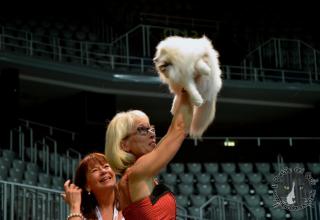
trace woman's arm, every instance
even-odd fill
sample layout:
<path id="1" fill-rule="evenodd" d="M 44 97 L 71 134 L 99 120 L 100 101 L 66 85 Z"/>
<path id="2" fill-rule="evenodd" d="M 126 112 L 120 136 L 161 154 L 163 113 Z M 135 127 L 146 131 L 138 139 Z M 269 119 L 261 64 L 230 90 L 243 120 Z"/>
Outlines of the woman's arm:
<path id="1" fill-rule="evenodd" d="M 155 149 L 151 152 L 139 158 L 131 169 L 131 173 L 130 177 L 136 179 L 143 179 L 153 177 L 157 175 L 163 167 L 165 167 L 172 159 L 180 148 L 187 134 L 189 127 L 185 125 L 183 118 L 184 111 L 189 111 L 189 106 L 188 97 L 186 92 L 182 92 L 177 104 L 177 109 L 176 113 L 173 118 L 170 126 L 168 130 L 166 135 L 162 138 Z"/>

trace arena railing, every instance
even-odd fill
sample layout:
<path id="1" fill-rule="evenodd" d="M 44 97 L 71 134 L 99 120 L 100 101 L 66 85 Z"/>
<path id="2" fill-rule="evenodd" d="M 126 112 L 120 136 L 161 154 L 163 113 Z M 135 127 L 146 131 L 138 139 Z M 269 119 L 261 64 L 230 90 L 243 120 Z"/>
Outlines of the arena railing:
<path id="1" fill-rule="evenodd" d="M 46 220 L 44 219 L 53 220 L 58 220 L 65 219 L 69 213 L 69 208 L 60 194 L 64 191 L 50 189 L 46 188 L 33 186 L 29 185 L 16 183 L 0 180 L 0 219 L 6 220 L 15 219 L 33 219 Z M 198 219 L 195 217 L 189 216 L 186 214 L 187 212 L 183 207 L 177 206 L 177 210 L 179 210 L 177 218 L 182 220 L 183 219 Z"/>
<path id="2" fill-rule="evenodd" d="M 256 219 L 254 215 L 247 206 L 247 205 L 242 202 L 230 199 L 224 198 L 220 196 L 213 196 L 204 203 L 200 208 L 199 219 L 208 219 L 227 220 L 225 219 L 232 220 L 254 220 Z"/>
<path id="3" fill-rule="evenodd" d="M 43 172 L 57 176 L 69 178 L 74 178 L 74 173 L 73 171 L 80 160 L 82 156 L 81 153 L 74 149 L 73 146 L 77 134 L 75 132 L 36 122 L 22 119 L 19 119 L 19 125 L 9 131 L 9 150 L 18 153 L 17 156 L 19 160 L 35 163 L 41 166 Z"/>
<path id="4" fill-rule="evenodd" d="M 45 188 L 22 184 L 9 182 L 0 180 L 0 194 L 1 198 L 0 213 L 0 219 L 6 220 L 23 219 L 27 219 L 42 220 L 46 219 L 51 220 L 57 220 L 66 219 L 68 212 L 68 208 L 61 195 L 61 191 Z"/>
<path id="5" fill-rule="evenodd" d="M 88 42 L 74 41 L 66 43 L 61 39 L 49 37 L 46 40 L 34 38 L 32 34 L 27 32 L 21 32 L 25 34 L 16 34 L 2 26 L 0 37 L 0 51 L 4 52 L 3 55 L 11 53 L 32 57 L 45 60 L 52 60 L 56 62 L 67 64 L 76 65 L 108 70 L 122 70 L 129 74 L 154 76 L 156 79 L 155 71 L 152 59 L 151 48 L 151 43 L 146 39 L 145 35 L 151 28 L 156 29 L 163 30 L 163 27 L 139 25 L 114 41 L 110 44 L 100 44 Z M 319 84 L 319 77 L 318 68 L 305 70 L 278 68 L 267 68 L 263 66 L 255 66 L 247 64 L 240 66 L 222 65 L 223 77 L 226 80 L 257 82 L 296 83 L 313 84 Z M 135 38 L 131 35 L 136 35 L 136 32 L 142 33 Z M 134 52 L 138 54 L 135 55 L 131 54 Z"/>

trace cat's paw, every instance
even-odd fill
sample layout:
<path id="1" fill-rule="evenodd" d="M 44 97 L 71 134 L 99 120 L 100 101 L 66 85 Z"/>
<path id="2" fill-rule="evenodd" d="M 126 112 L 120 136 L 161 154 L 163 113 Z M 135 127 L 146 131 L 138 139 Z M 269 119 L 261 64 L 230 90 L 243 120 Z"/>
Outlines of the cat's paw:
<path id="1" fill-rule="evenodd" d="M 195 68 L 200 74 L 205 75 L 210 75 L 211 71 L 211 69 L 207 63 L 202 59 L 200 59 L 196 64 Z"/>
<path id="2" fill-rule="evenodd" d="M 192 104 L 198 107 L 200 107 L 204 102 L 204 100 L 200 97 L 198 98 L 191 98 L 191 100 Z"/>

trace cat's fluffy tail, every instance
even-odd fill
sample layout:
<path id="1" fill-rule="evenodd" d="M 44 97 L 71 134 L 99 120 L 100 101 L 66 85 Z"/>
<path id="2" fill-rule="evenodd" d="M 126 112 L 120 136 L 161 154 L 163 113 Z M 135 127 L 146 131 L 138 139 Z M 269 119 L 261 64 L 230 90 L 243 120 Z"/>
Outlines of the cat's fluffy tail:
<path id="1" fill-rule="evenodd" d="M 199 107 L 194 107 L 193 117 L 190 129 L 190 133 L 189 134 L 191 138 L 196 139 L 201 139 L 202 136 L 205 130 L 206 130 L 213 120 L 215 116 L 216 108 L 216 101 L 217 97 L 214 97 L 213 99 L 204 103 Z"/>

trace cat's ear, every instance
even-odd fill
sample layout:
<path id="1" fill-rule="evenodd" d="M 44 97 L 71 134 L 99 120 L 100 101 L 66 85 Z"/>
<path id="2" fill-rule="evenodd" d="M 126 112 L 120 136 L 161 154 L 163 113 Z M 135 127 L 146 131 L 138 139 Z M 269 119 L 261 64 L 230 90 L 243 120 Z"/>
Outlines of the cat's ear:
<path id="1" fill-rule="evenodd" d="M 153 62 L 156 63 L 160 62 L 160 58 L 165 56 L 168 52 L 166 48 L 159 48 L 156 53 L 154 59 L 153 57 Z"/>
<path id="2" fill-rule="evenodd" d="M 161 51 L 160 52 L 162 56 L 169 54 L 168 53 L 168 52 L 167 48 L 161 48 Z"/>

